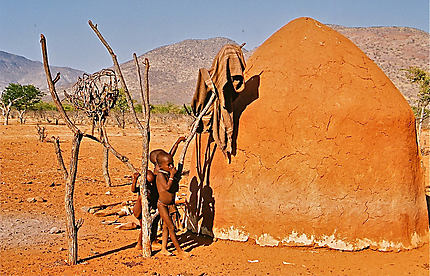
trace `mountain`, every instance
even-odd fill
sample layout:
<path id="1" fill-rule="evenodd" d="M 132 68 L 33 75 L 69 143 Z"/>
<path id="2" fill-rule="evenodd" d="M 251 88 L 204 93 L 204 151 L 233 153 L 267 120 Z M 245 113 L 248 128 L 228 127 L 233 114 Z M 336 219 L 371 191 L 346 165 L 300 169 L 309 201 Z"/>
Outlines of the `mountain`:
<path id="1" fill-rule="evenodd" d="M 407 80 L 405 72 L 401 69 L 406 69 L 413 65 L 429 71 L 430 67 L 429 61 L 430 47 L 430 37 L 429 33 L 414 28 L 402 27 L 346 27 L 335 25 L 328 25 L 332 28 L 344 35 L 357 45 L 363 52 L 379 66 L 390 79 L 408 101 L 411 105 L 415 103 L 416 95 L 418 89 L 416 85 Z"/>
<path id="2" fill-rule="evenodd" d="M 213 59 L 223 45 L 231 43 L 238 44 L 227 38 L 218 37 L 207 39 L 192 39 L 186 40 L 173 44 L 157 48 L 146 53 L 138 57 L 139 62 L 148 57 L 150 64 L 149 77 L 150 91 L 150 102 L 154 104 L 164 103 L 168 102 L 178 104 L 189 103 L 195 90 L 196 81 L 199 68 L 210 68 Z M 139 97 L 140 90 L 136 75 L 134 60 L 121 64 L 122 71 L 129 89 L 132 93 L 134 97 Z M 248 52 L 244 49 L 244 53 Z"/>
<path id="3" fill-rule="evenodd" d="M 0 51 L 0 92 L 11 83 L 19 83 L 25 85 L 32 84 L 42 90 L 48 90 L 45 73 L 42 62 L 33 61 L 21 56 L 16 55 L 2 51 Z M 61 73 L 61 78 L 57 84 L 58 88 L 71 86 L 76 81 L 78 76 L 80 76 L 85 72 L 67 67 L 58 67 L 52 66 L 51 69 L 52 74 L 59 72 Z"/>
<path id="4" fill-rule="evenodd" d="M 337 25 L 328 25 L 348 38 L 353 42 L 382 69 L 404 96 L 410 104 L 414 104 L 416 99 L 417 87 L 407 80 L 404 69 L 414 66 L 429 70 L 429 60 L 430 38 L 429 33 L 414 28 L 402 27 L 345 27 Z M 205 40 L 187 40 L 152 50 L 138 57 L 141 62 L 146 56 L 150 62 L 150 81 L 151 103 L 162 103 L 169 102 L 178 104 L 189 103 L 194 92 L 198 69 L 203 67 L 210 68 L 212 60 L 220 48 L 227 43 L 237 43 L 227 38 L 214 38 Z M 139 97 L 139 90 L 133 61 L 128 61 L 121 66 L 130 90 L 134 97 Z M 245 57 L 251 56 L 253 51 L 244 50 Z"/>
<path id="5" fill-rule="evenodd" d="M 143 61 L 146 56 L 150 62 L 150 100 L 152 104 L 157 104 L 169 102 L 177 104 L 189 103 L 193 95 L 199 68 L 210 68 L 212 61 L 216 54 L 223 45 L 236 42 L 227 38 L 218 37 L 207 39 L 191 39 L 160 47 L 150 51 L 138 57 L 139 61 Z M 410 103 L 414 104 L 418 88 L 407 80 L 403 69 L 414 66 L 429 70 L 430 34 L 417 29 L 404 27 L 345 27 L 337 25 L 328 25 L 347 37 L 353 42 L 383 70 Z M 46 88 L 46 82 L 42 64 L 36 61 L 32 61 L 25 58 L 0 51 L 0 90 L 12 82 L 18 82 L 24 84 L 32 83 L 42 89 Z M 134 60 L 120 64 L 128 86 L 134 98 L 139 99 L 140 92 L 135 69 Z M 60 71 L 62 76 L 59 82 L 60 86 L 66 86 L 70 87 L 83 72 L 78 70 L 65 67 L 52 67 L 52 72 Z M 243 49 L 246 58 L 252 55 L 253 51 L 248 51 Z M 61 87 L 57 90 L 62 91 Z"/>

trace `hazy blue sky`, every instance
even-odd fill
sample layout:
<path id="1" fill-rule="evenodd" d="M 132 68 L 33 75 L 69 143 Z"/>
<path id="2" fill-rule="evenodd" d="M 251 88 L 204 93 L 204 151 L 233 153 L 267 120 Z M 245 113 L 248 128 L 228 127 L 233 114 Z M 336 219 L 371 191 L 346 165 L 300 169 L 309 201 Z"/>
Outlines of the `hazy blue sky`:
<path id="1" fill-rule="evenodd" d="M 0 0 L 0 50 L 26 57 L 33 60 L 41 60 L 39 38 L 40 32 L 46 35 L 51 65 L 66 66 L 91 72 L 113 65 L 110 57 L 86 22 L 91 19 L 99 28 L 116 53 L 120 62 L 131 60 L 133 51 L 139 55 L 160 46 L 191 38 L 207 38 L 221 36 L 231 38 L 239 43 L 246 42 L 246 48 L 251 49 L 259 45 L 273 33 L 294 18 L 305 16 L 310 16 L 326 24 L 337 24 L 347 26 L 407 26 L 429 31 L 429 0 L 423 0 L 311 0 L 295 1 L 283 0 L 249 1 L 239 0 L 195 1 L 179 0 L 175 1 L 101 0 L 74 1 Z"/>

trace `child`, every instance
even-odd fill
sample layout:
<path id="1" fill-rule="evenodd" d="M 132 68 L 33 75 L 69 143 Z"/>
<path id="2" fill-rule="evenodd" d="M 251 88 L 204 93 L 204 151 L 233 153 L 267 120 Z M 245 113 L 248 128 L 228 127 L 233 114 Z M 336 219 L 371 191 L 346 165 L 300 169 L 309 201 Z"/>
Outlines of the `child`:
<path id="1" fill-rule="evenodd" d="M 147 177 L 148 201 L 150 211 L 157 209 L 158 194 L 157 187 L 155 182 L 157 173 L 158 173 L 158 168 L 156 160 L 158 154 L 161 153 L 168 154 L 164 150 L 160 149 L 155 150 L 151 151 L 149 159 L 154 166 L 154 172 L 148 169 L 147 173 Z M 140 175 L 139 173 L 135 173 L 132 180 L 131 191 L 138 194 L 137 202 L 134 206 L 133 211 L 134 216 L 139 220 L 141 226 L 142 226 L 141 205 L 141 200 L 140 191 L 138 187 L 136 187 L 137 180 Z M 153 221 L 151 227 L 151 235 L 150 239 L 152 243 L 156 240 L 159 218 L 161 217 L 157 216 Z M 185 137 L 180 136 L 177 140 L 172 147 L 169 152 L 170 156 L 174 156 L 177 150 L 177 148 L 180 142 L 185 141 Z M 142 249 L 142 233 L 140 230 L 139 238 L 138 242 L 136 246 L 137 249 Z M 153 243 L 154 250 L 157 246 L 157 243 Z"/>
<path id="2" fill-rule="evenodd" d="M 158 169 L 156 158 L 159 153 L 162 152 L 167 153 L 163 150 L 161 149 L 158 149 L 151 151 L 149 159 L 150 159 L 151 163 L 153 163 L 154 167 L 154 175 L 157 175 Z M 186 139 L 186 138 L 182 136 L 177 139 L 177 140 L 173 145 L 168 154 L 169 154 L 173 157 L 175 154 L 177 150 L 177 148 L 180 142 L 185 141 Z"/>
<path id="3" fill-rule="evenodd" d="M 163 221 L 162 240 L 161 253 L 170 256 L 171 254 L 167 249 L 167 240 L 169 235 L 177 251 L 178 256 L 190 256 L 188 252 L 183 251 L 180 246 L 176 236 L 173 222 L 169 212 L 176 209 L 175 202 L 175 195 L 179 188 L 178 181 L 174 179 L 175 175 L 177 171 L 173 163 L 173 159 L 172 155 L 165 152 L 159 152 L 156 157 L 158 172 L 156 176 L 156 184 L 159 196 L 157 206 L 160 216 Z"/>
<path id="4" fill-rule="evenodd" d="M 147 192 L 148 206 L 150 210 L 156 210 L 157 206 L 158 196 L 157 188 L 155 182 L 155 175 L 151 170 L 147 170 Z M 139 173 L 133 174 L 133 178 L 131 188 L 132 193 L 138 193 L 137 201 L 133 208 L 133 215 L 137 218 L 140 223 L 141 228 L 142 226 L 142 214 L 140 189 L 136 186 L 137 180 L 140 175 Z M 151 226 L 151 230 L 150 239 L 153 243 L 156 239 L 159 218 L 158 215 L 154 220 Z M 142 249 L 142 231 L 139 231 L 139 236 L 136 247 L 138 249 Z"/>

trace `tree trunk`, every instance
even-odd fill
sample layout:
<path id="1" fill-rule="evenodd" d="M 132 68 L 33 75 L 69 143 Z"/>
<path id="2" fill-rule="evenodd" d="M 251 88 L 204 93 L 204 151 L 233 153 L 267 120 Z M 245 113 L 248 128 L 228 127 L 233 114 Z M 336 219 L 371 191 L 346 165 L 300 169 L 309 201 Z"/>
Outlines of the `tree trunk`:
<path id="1" fill-rule="evenodd" d="M 8 122 L 10 114 L 10 108 L 6 110 L 5 114 L 5 118 L 4 125 L 8 125 Z"/>
<path id="2" fill-rule="evenodd" d="M 142 251 L 143 257 L 151 257 L 151 246 L 149 234 L 149 219 L 146 184 L 146 178 L 148 158 L 149 132 L 149 115 L 146 117 L 147 123 L 144 128 L 140 122 L 135 111 L 133 102 L 120 68 L 116 55 L 98 30 L 97 25 L 93 25 L 90 19 L 88 22 L 90 26 L 94 31 L 111 56 L 113 61 L 116 73 L 119 77 L 121 84 L 125 94 L 130 111 L 133 115 L 136 125 L 143 137 L 142 167 L 142 171 L 140 181 L 140 189 L 142 201 L 142 242 L 143 249 Z M 145 106 L 147 106 L 147 110 L 149 113 L 149 91 L 148 78 L 147 80 L 147 88 L 146 92 L 147 96 L 145 99 L 141 78 L 139 66 L 137 60 L 136 54 L 134 54 L 134 58 L 137 69 L 143 101 Z M 146 73 L 148 72 L 149 66 L 149 61 L 146 64 Z"/>
<path id="3" fill-rule="evenodd" d="M 422 129 L 422 124 L 424 115 L 425 107 L 423 106 L 421 110 L 420 118 L 419 122 L 418 135 L 418 139 L 419 141 L 421 131 Z"/>
<path id="4" fill-rule="evenodd" d="M 95 136 L 94 135 L 95 125 L 95 121 L 93 117 L 91 121 L 92 121 L 91 135 Z"/>
<path id="5" fill-rule="evenodd" d="M 80 144 L 83 136 L 81 132 L 76 132 L 74 136 L 70 161 L 70 165 L 69 172 L 65 187 L 65 197 L 66 225 L 66 233 L 68 241 L 68 263 L 72 265 L 77 264 L 78 258 L 78 249 L 77 236 L 79 228 L 82 224 L 81 221 L 76 224 L 75 219 L 74 204 L 73 202 L 74 188 L 76 177 L 78 163 L 78 159 Z"/>
<path id="6" fill-rule="evenodd" d="M 19 115 L 20 124 L 23 124 L 24 122 L 23 123 L 24 113 L 27 111 L 25 110 L 20 110 L 18 111 Z"/>
<path id="7" fill-rule="evenodd" d="M 145 92 L 143 89 L 142 79 L 140 73 L 140 69 L 136 54 L 133 54 L 134 62 L 136 66 L 137 76 L 139 80 L 140 88 L 141 95 L 143 103 L 143 110 L 145 117 L 143 124 L 141 133 L 142 135 L 142 171 L 140 181 L 140 191 L 142 202 L 142 223 L 141 227 L 142 235 L 142 253 L 143 257 L 151 257 L 152 250 L 151 245 L 151 227 L 152 221 L 149 213 L 148 196 L 148 189 L 146 183 L 146 175 L 148 171 L 149 143 L 149 135 L 150 131 L 149 124 L 150 116 L 151 116 L 149 108 L 149 80 L 148 76 L 149 66 L 149 62 L 147 58 L 145 60 L 146 67 L 145 68 Z M 137 121 L 137 115 L 136 118 Z"/>
<path id="8" fill-rule="evenodd" d="M 124 129 L 125 127 L 125 111 L 123 110 L 121 110 L 121 115 L 122 121 L 121 128 Z"/>
<path id="9" fill-rule="evenodd" d="M 111 187 L 111 179 L 109 173 L 109 163 L 108 165 L 109 150 L 107 147 L 103 147 L 103 175 L 105 179 L 106 185 L 107 187 Z"/>
<path id="10" fill-rule="evenodd" d="M 59 72 L 53 81 L 52 79 L 49 66 L 45 37 L 42 33 L 40 41 L 42 50 L 43 63 L 50 93 L 53 100 L 56 105 L 59 112 L 74 135 L 70 160 L 69 174 L 65 169 L 64 162 L 60 162 L 60 167 L 62 168 L 65 180 L 65 200 L 66 222 L 66 232 L 69 250 L 68 255 L 68 260 L 69 264 L 73 265 L 77 264 L 78 256 L 78 251 L 77 234 L 79 229 L 83 222 L 82 218 L 75 223 L 75 218 L 73 198 L 77 169 L 80 144 L 84 134 L 70 121 L 60 101 L 55 89 L 55 84 L 60 78 Z M 61 150 L 59 147 L 59 141 L 57 137 L 56 142 L 56 151 L 58 146 L 57 158 L 62 161 Z"/>

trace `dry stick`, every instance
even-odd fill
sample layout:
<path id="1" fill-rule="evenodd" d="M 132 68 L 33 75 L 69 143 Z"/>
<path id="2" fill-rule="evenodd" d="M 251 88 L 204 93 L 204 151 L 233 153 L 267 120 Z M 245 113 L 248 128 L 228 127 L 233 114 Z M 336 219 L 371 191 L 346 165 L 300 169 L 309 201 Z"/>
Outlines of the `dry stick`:
<path id="1" fill-rule="evenodd" d="M 104 132 L 103 136 L 103 140 L 99 139 L 96 137 L 92 135 L 84 133 L 84 137 L 88 138 L 97 142 L 101 144 L 105 147 L 109 149 L 109 150 L 116 158 L 122 162 L 129 168 L 132 173 L 132 174 L 138 172 L 137 170 L 129 160 L 126 156 L 122 155 L 112 147 L 108 139 L 108 137 L 106 131 L 102 129 Z"/>
<path id="2" fill-rule="evenodd" d="M 111 187 L 111 179 L 109 173 L 108 165 L 109 163 L 109 150 L 107 147 L 103 147 L 103 163 L 102 165 L 103 175 L 105 179 L 106 185 L 109 187 Z"/>
<path id="3" fill-rule="evenodd" d="M 213 103 L 216 97 L 216 94 L 213 90 L 212 94 L 203 110 L 201 111 L 199 115 L 195 120 L 192 125 L 192 128 L 189 135 L 188 135 L 183 147 L 181 153 L 178 164 L 178 171 L 182 173 L 184 161 L 187 150 L 190 143 L 194 137 L 197 131 L 199 124 L 199 123 L 204 115 L 206 114 L 210 107 Z"/>
<path id="4" fill-rule="evenodd" d="M 77 263 L 78 257 L 77 255 L 78 251 L 77 234 L 80 227 L 82 226 L 83 220 L 81 219 L 75 223 L 74 206 L 73 201 L 74 187 L 76 176 L 80 143 L 83 137 L 83 133 L 70 121 L 59 99 L 55 89 L 55 84 L 59 80 L 60 76 L 58 73 L 55 78 L 55 82 L 53 81 L 51 76 L 48 59 L 45 38 L 43 34 L 41 34 L 41 40 L 40 40 L 42 51 L 44 67 L 48 85 L 51 96 L 67 126 L 71 129 L 74 134 L 70 163 L 69 172 L 66 179 L 65 191 L 66 226 L 68 241 L 68 245 L 69 249 L 68 254 L 68 262 L 73 265 Z M 60 166 L 63 170 L 65 169 L 64 162 L 60 162 Z M 57 158 L 62 158 L 61 155 L 57 154 Z M 58 146 L 59 153 L 59 144 L 53 143 Z M 63 172 L 65 177 L 67 175 Z"/>
<path id="5" fill-rule="evenodd" d="M 103 159 L 102 170 L 103 174 L 106 184 L 106 186 L 111 187 L 112 183 L 111 184 L 111 179 L 109 173 L 109 148 L 104 145 L 106 144 L 103 144 Z M 99 123 L 99 132 L 102 137 L 102 142 L 107 141 L 107 134 L 105 129 L 104 128 L 104 122 L 103 124 L 100 120 Z M 104 139 L 104 137 L 106 134 L 106 139 Z M 103 131 L 102 129 L 103 126 Z"/>
<path id="6" fill-rule="evenodd" d="M 69 242 L 69 248 L 68 257 L 69 263 L 73 265 L 77 264 L 78 256 L 78 248 L 77 237 L 79 228 L 82 226 L 83 220 L 81 219 L 76 222 L 75 221 L 74 203 L 73 200 L 74 190 L 78 161 L 79 149 L 81 141 L 83 137 L 82 133 L 80 131 L 74 134 L 71 156 L 70 161 L 70 171 L 68 181 L 66 181 L 65 194 L 65 201 L 67 221 L 66 227 L 66 231 Z"/>
<path id="7" fill-rule="evenodd" d="M 96 34 L 111 56 L 113 61 L 115 70 L 120 79 L 121 84 L 124 90 L 127 100 L 129 106 L 133 115 L 136 124 L 138 128 L 141 132 L 143 132 L 143 128 L 140 122 L 137 117 L 136 111 L 135 111 L 133 102 L 129 92 L 123 76 L 118 62 L 115 54 L 112 49 L 106 41 L 98 30 L 97 28 L 97 24 L 93 25 L 92 21 L 90 19 L 88 22 L 90 26 Z"/>
<path id="8" fill-rule="evenodd" d="M 120 79 L 122 87 L 123 87 L 129 107 L 133 115 L 135 122 L 143 137 L 148 137 L 148 130 L 145 135 L 145 130 L 139 120 L 137 116 L 131 96 L 129 92 L 123 76 L 118 62 L 115 54 L 112 49 L 106 41 L 98 30 L 96 25 L 95 25 L 89 20 L 88 22 L 90 26 L 96 34 L 111 56 L 113 61 L 115 70 Z M 142 224 L 144 220 L 147 226 L 149 214 L 144 213 L 143 207 L 148 205 L 147 200 L 146 193 L 146 185 L 141 185 L 142 211 Z M 151 253 L 150 242 L 149 243 L 149 248 L 147 242 L 149 240 L 149 236 L 145 237 L 146 231 L 142 231 L 142 239 L 147 243 L 143 243 L 143 250 L 142 252 L 144 257 L 150 257 Z M 146 183 L 146 174 L 141 174 L 141 183 Z M 142 157 L 142 162 L 149 157 L 147 155 Z M 138 76 L 140 76 L 140 71 L 138 71 Z M 145 151 L 141 154 L 145 155 Z M 149 110 L 149 105 L 147 109 Z M 146 101 L 144 104 L 146 105 Z M 148 126 L 149 129 L 149 123 Z"/>
<path id="9" fill-rule="evenodd" d="M 63 177 L 66 182 L 68 178 L 68 172 L 66 166 L 65 168 L 64 160 L 62 156 L 60 145 L 60 138 L 58 137 L 54 137 L 54 136 L 52 137 L 55 149 L 55 151 L 60 168 L 63 173 Z"/>
<path id="10" fill-rule="evenodd" d="M 48 62 L 47 51 L 46 46 L 46 42 L 45 38 L 43 34 L 41 34 L 41 38 L 40 42 L 42 46 L 42 50 L 44 65 L 45 73 L 47 77 L 48 87 L 52 98 L 61 116 L 65 121 L 67 126 L 71 129 L 74 134 L 80 132 L 80 131 L 71 121 L 68 117 L 61 103 L 55 88 L 55 84 L 52 80 L 52 79 Z M 59 80 L 59 73 L 57 73 L 56 79 L 58 78 Z"/>
<path id="11" fill-rule="evenodd" d="M 149 124 L 150 117 L 149 98 L 149 79 L 148 75 L 150 64 L 149 66 L 149 61 L 146 57 L 145 62 L 145 91 L 144 91 L 141 77 L 140 68 L 136 54 L 134 52 L 133 56 L 136 68 L 137 77 L 138 77 L 145 115 L 144 118 L 142 134 L 142 169 L 140 181 L 140 188 L 142 212 L 142 226 L 141 224 L 142 238 L 143 256 L 147 257 L 151 257 L 151 247 L 150 234 L 152 221 L 150 221 L 150 217 L 147 198 L 147 192 L 146 178 L 148 167 L 149 145 L 149 135 L 150 131 Z"/>

